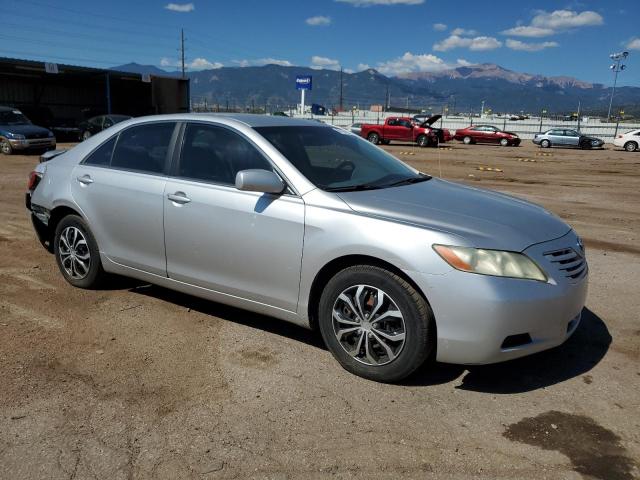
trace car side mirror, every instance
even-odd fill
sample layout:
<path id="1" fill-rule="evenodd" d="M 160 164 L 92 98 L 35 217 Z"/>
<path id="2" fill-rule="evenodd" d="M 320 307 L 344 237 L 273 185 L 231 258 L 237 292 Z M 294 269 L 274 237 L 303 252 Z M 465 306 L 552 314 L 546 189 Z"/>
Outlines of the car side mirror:
<path id="1" fill-rule="evenodd" d="M 278 175 L 271 171 L 260 169 L 250 169 L 240 171 L 236 174 L 235 185 L 238 190 L 259 192 L 277 194 L 281 194 L 284 190 L 286 185 Z"/>

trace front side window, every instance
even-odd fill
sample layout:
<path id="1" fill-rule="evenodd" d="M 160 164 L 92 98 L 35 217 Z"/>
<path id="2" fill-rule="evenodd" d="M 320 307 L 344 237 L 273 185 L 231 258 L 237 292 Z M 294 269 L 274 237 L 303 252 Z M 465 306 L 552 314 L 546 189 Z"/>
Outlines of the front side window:
<path id="1" fill-rule="evenodd" d="M 151 173 L 163 173 L 172 135 L 175 127 L 175 123 L 151 123 L 131 127 L 121 132 L 118 138 L 113 154 L 111 163 L 112 167 Z"/>
<path id="2" fill-rule="evenodd" d="M 277 127 L 258 127 L 254 129 L 265 138 L 311 182 L 318 187 L 327 190 L 337 190 L 383 188 L 402 182 L 410 183 L 430 178 L 418 173 L 383 150 L 357 136 L 338 128 L 319 126 L 279 126 Z"/>
<path id="3" fill-rule="evenodd" d="M 266 159 L 254 146 L 241 136 L 227 128 L 203 124 L 192 123 L 186 126 L 178 171 L 178 176 L 202 181 L 227 185 L 235 185 L 236 174 L 241 170 L 254 169 L 274 170 Z"/>

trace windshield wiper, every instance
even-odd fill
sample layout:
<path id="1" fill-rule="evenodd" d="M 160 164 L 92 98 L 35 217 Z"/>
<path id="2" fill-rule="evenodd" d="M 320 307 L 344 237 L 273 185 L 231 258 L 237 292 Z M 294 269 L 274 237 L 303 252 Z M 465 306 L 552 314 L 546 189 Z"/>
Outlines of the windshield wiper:
<path id="1" fill-rule="evenodd" d="M 385 187 L 389 187 L 396 186 L 412 184 L 429 180 L 433 177 L 426 175 L 421 175 L 423 176 L 415 177 L 411 177 L 404 179 L 385 185 Z"/>
<path id="2" fill-rule="evenodd" d="M 357 191 L 370 190 L 379 189 L 383 187 L 381 186 L 369 184 L 358 184 L 360 185 L 341 186 L 324 188 L 325 191 L 332 192 L 340 192 Z"/>

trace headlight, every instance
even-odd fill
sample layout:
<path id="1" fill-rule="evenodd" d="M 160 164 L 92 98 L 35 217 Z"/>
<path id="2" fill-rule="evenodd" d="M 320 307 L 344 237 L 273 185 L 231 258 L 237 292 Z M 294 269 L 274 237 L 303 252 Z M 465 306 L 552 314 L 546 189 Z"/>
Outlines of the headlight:
<path id="1" fill-rule="evenodd" d="M 530 258 L 523 254 L 514 252 L 441 245 L 436 244 L 432 247 L 446 262 L 454 268 L 462 271 L 479 274 L 535 280 L 546 282 L 547 278 L 545 274 Z"/>
<path id="2" fill-rule="evenodd" d="M 24 135 L 20 134 L 14 134 L 10 132 L 7 132 L 7 137 L 18 140 L 25 140 L 26 137 Z"/>
<path id="3" fill-rule="evenodd" d="M 50 131 L 48 133 L 48 137 L 50 138 L 54 137 L 54 133 Z"/>

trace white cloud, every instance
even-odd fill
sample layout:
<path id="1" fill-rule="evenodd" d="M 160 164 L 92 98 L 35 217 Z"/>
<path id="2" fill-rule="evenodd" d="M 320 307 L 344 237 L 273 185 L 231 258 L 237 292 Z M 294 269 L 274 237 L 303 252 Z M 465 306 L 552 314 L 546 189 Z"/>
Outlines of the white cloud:
<path id="1" fill-rule="evenodd" d="M 433 29 L 436 31 L 444 31 L 448 28 L 446 24 L 440 23 L 437 23 L 433 24 Z"/>
<path id="2" fill-rule="evenodd" d="M 237 63 L 240 67 L 257 66 L 261 66 L 271 64 L 282 66 L 294 66 L 291 62 L 287 60 L 271 58 L 270 56 L 266 58 L 262 58 L 249 60 L 248 59 L 238 60 L 233 60 L 233 63 Z"/>
<path id="3" fill-rule="evenodd" d="M 557 47 L 558 43 L 554 41 L 550 41 L 539 43 L 528 43 L 517 40 L 507 39 L 506 42 L 506 47 L 513 50 L 530 52 L 534 52 L 543 50 L 549 48 Z"/>
<path id="4" fill-rule="evenodd" d="M 327 16 L 323 16 L 319 15 L 320 16 L 315 16 L 305 19 L 305 23 L 311 26 L 327 26 L 331 25 L 332 22 L 331 18 Z"/>
<path id="5" fill-rule="evenodd" d="M 531 24 L 536 27 L 549 28 L 556 30 L 560 30 L 590 26 L 595 26 L 603 24 L 603 17 L 598 13 L 591 11 L 584 11 L 579 13 L 575 11 L 567 10 L 557 10 L 549 13 L 542 11 L 533 18 Z"/>
<path id="6" fill-rule="evenodd" d="M 217 69 L 221 68 L 225 65 L 219 62 L 211 62 L 205 58 L 199 57 L 185 63 L 185 67 L 190 70 L 194 70 Z M 181 68 L 181 61 L 175 60 L 165 57 L 160 59 L 160 66 L 165 67 Z"/>
<path id="7" fill-rule="evenodd" d="M 377 5 L 416 5 L 423 4 L 425 0 L 335 0 L 336 2 L 347 3 L 357 7 L 365 7 Z"/>
<path id="8" fill-rule="evenodd" d="M 478 31 L 469 29 L 469 30 L 461 28 L 456 28 L 451 31 L 452 36 L 453 35 L 461 36 L 464 35 L 469 36 L 473 36 L 477 34 L 477 32 Z"/>
<path id="9" fill-rule="evenodd" d="M 464 59 L 457 59 L 457 65 L 460 66 L 466 66 L 466 67 L 474 65 L 473 63 L 468 61 Z"/>
<path id="10" fill-rule="evenodd" d="M 640 50 L 640 38 L 631 38 L 626 44 L 626 48 L 632 50 Z"/>
<path id="11" fill-rule="evenodd" d="M 549 36 L 554 34 L 554 30 L 548 28 L 544 28 L 532 26 L 519 26 L 509 29 L 505 30 L 501 32 L 503 35 L 507 35 L 533 38 Z"/>
<path id="12" fill-rule="evenodd" d="M 506 30 L 500 33 L 504 35 L 528 37 L 540 37 L 549 36 L 558 33 L 577 28 L 592 26 L 602 25 L 604 21 L 603 17 L 599 13 L 592 11 L 577 12 L 572 10 L 556 10 L 552 12 L 540 11 L 532 18 L 530 25 L 518 26 Z"/>
<path id="13" fill-rule="evenodd" d="M 345 70 L 344 68 L 344 73 L 352 74 L 356 72 L 352 69 L 346 68 Z"/>
<path id="14" fill-rule="evenodd" d="M 483 51 L 496 49 L 502 46 L 502 42 L 493 37 L 481 36 L 471 38 L 461 37 L 457 35 L 451 35 L 440 42 L 434 44 L 433 49 L 436 51 L 446 51 L 457 48 L 467 48 L 473 51 Z"/>
<path id="15" fill-rule="evenodd" d="M 320 56 L 311 56 L 311 68 L 316 69 L 321 69 L 340 70 L 340 63 L 338 60 Z"/>
<path id="16" fill-rule="evenodd" d="M 181 4 L 175 3 L 170 3 L 164 6 L 165 9 L 177 12 L 184 13 L 190 12 L 194 10 L 195 8 L 194 4 L 192 3 Z"/>
<path id="17" fill-rule="evenodd" d="M 370 65 L 362 63 L 359 63 L 356 68 L 356 71 L 362 71 L 367 70 L 371 68 Z"/>
<path id="18" fill-rule="evenodd" d="M 385 62 L 379 62 L 376 67 L 379 72 L 387 75 L 392 76 L 416 72 L 436 72 L 460 66 L 468 66 L 473 64 L 463 59 L 458 59 L 455 64 L 446 63 L 443 59 L 432 54 L 415 54 L 410 52 L 406 52 L 401 56 Z M 359 67 L 370 67 L 367 65 L 359 65 Z"/>

